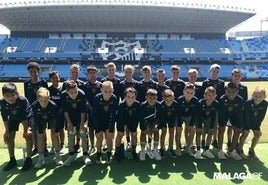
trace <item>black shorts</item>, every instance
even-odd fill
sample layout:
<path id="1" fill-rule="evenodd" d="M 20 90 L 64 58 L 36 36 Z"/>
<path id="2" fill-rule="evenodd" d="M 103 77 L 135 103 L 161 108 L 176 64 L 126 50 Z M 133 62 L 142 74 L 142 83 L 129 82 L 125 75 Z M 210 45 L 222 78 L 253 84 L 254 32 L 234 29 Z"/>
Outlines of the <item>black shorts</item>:
<path id="1" fill-rule="evenodd" d="M 120 123 L 117 123 L 117 131 L 120 132 L 124 132 L 125 128 L 126 125 L 127 127 L 130 132 L 137 132 L 138 122 L 134 123 L 136 122 L 127 122 L 126 124 L 122 123 L 118 124 Z"/>
<path id="2" fill-rule="evenodd" d="M 261 124 L 253 123 L 249 124 L 251 125 L 243 125 L 243 130 L 255 130 L 260 131 Z"/>
<path id="3" fill-rule="evenodd" d="M 56 131 L 58 132 L 62 129 L 64 129 L 65 125 L 65 123 L 64 114 L 62 113 L 58 113 L 57 118 L 57 122 Z"/>
<path id="4" fill-rule="evenodd" d="M 17 131 L 19 130 L 19 124 L 22 122 L 17 120 L 11 119 L 8 121 L 8 127 L 10 132 Z"/>
<path id="5" fill-rule="evenodd" d="M 109 132 L 114 133 L 115 127 L 115 123 L 111 123 L 107 121 L 100 121 L 96 123 L 95 122 L 94 127 L 95 133 L 98 133 L 102 131 L 105 132 L 108 130 Z"/>
<path id="6" fill-rule="evenodd" d="M 209 117 L 205 119 L 203 117 L 201 125 L 200 123 L 196 126 L 201 129 L 204 127 L 205 132 L 208 133 L 209 130 L 214 129 L 215 125 L 214 123 L 211 123 L 211 118 Z"/>
<path id="7" fill-rule="evenodd" d="M 87 114 L 88 120 L 88 127 L 92 128 L 93 127 L 94 129 L 94 125 L 93 114 L 91 111 L 88 111 L 88 116 Z"/>
<path id="8" fill-rule="evenodd" d="M 176 124 L 176 120 L 169 120 L 165 123 L 163 123 L 159 124 L 159 128 L 158 126 L 159 129 L 168 128 L 174 128 Z"/>
<path id="9" fill-rule="evenodd" d="M 140 129 L 143 131 L 149 129 L 158 128 L 159 130 L 159 121 L 157 120 L 154 121 L 156 122 L 146 122 L 140 123 Z"/>
<path id="10" fill-rule="evenodd" d="M 220 117 L 219 121 L 219 125 L 220 127 L 224 127 L 226 126 L 228 122 L 231 122 L 229 123 L 233 126 L 231 127 L 242 128 L 242 120 L 240 119 L 235 118 L 237 117 L 229 117 L 229 119 L 227 118 L 223 118 L 222 121 Z"/>
<path id="11" fill-rule="evenodd" d="M 46 122 L 42 122 L 44 123 L 37 122 L 35 123 L 37 127 L 38 131 L 38 133 L 43 133 L 43 132 L 46 128 L 51 129 L 55 129 L 56 131 L 57 125 L 57 120 L 55 119 L 51 119 Z"/>

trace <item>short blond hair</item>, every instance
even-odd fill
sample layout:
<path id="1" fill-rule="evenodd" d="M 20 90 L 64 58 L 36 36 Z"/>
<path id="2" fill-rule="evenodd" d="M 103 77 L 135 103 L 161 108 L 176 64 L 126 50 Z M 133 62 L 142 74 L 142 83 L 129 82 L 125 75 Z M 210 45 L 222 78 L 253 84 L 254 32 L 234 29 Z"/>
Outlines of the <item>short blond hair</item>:
<path id="1" fill-rule="evenodd" d="M 168 89 L 164 90 L 164 92 L 162 94 L 163 98 L 164 97 L 174 96 L 174 92 L 170 89 Z"/>
<path id="2" fill-rule="evenodd" d="M 194 74 L 194 73 L 198 75 L 198 73 L 197 69 L 191 68 L 193 69 L 189 69 L 188 72 L 188 76 L 190 74 Z"/>
<path id="3" fill-rule="evenodd" d="M 134 67 L 133 66 L 128 64 L 129 65 L 125 65 L 124 67 L 124 71 L 129 70 L 130 70 L 134 71 Z"/>
<path id="4" fill-rule="evenodd" d="M 263 93 L 266 97 L 266 90 L 262 87 L 258 86 L 253 90 L 253 94 L 256 93 Z"/>
<path id="5" fill-rule="evenodd" d="M 116 68 L 116 66 L 114 62 L 108 62 L 110 63 L 106 64 L 106 68 L 111 67 Z"/>
<path id="6" fill-rule="evenodd" d="M 106 87 L 111 88 L 113 89 L 114 87 L 113 88 L 113 83 L 110 81 L 104 81 L 102 85 L 102 88 L 108 88 Z"/>
<path id="7" fill-rule="evenodd" d="M 40 87 L 37 91 L 37 98 L 44 97 L 50 98 L 48 97 L 50 97 L 50 93 L 48 89 L 44 87 Z"/>
<path id="8" fill-rule="evenodd" d="M 70 68 L 70 70 L 77 69 L 79 72 L 80 70 L 80 66 L 77 64 L 72 64 Z"/>
<path id="9" fill-rule="evenodd" d="M 148 71 L 152 72 L 151 67 L 148 65 L 146 65 L 142 67 L 141 71 Z"/>

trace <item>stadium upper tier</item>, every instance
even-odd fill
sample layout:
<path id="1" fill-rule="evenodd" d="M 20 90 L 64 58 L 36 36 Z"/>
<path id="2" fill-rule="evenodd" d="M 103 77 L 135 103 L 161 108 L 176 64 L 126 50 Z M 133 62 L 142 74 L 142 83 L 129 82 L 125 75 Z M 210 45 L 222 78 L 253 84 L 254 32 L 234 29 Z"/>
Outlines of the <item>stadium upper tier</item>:
<path id="1" fill-rule="evenodd" d="M 125 35 L 111 37 L 105 34 L 90 34 L 86 36 L 79 35 L 65 36 L 60 37 L 55 35 L 47 38 L 41 37 L 0 37 L 0 59 L 5 60 L 26 60 L 30 59 L 47 60 L 89 60 L 100 61 L 104 60 L 137 61 L 178 60 L 193 60 L 200 61 L 225 60 L 268 59 L 268 37 L 263 37 L 251 39 L 239 40 L 211 39 L 195 39 L 190 37 L 180 38 L 175 35 L 155 35 L 151 34 L 147 35 L 143 34 L 137 34 L 132 37 Z"/>
<path id="2" fill-rule="evenodd" d="M 251 9 L 228 5 L 223 6 L 215 4 L 207 4 L 206 1 L 198 2 L 194 1 L 156 0 L 48 0 L 44 1 L 34 0 L 29 1 L 21 0 L 9 1 L 0 2 L 0 23 L 4 25 L 13 32 L 102 32 L 147 33 L 200 33 L 219 34 L 224 35 L 231 28 L 237 25 L 255 15 L 255 11 Z"/>

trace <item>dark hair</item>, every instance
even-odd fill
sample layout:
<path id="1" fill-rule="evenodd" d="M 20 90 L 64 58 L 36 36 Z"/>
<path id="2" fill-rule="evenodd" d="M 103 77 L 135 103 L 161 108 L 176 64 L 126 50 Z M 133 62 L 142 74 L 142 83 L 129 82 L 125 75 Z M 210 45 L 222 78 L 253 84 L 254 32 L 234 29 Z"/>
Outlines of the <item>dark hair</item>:
<path id="1" fill-rule="evenodd" d="M 4 95 L 6 93 L 18 93 L 16 85 L 13 83 L 7 83 L 3 85 L 2 88 L 2 94 Z"/>
<path id="2" fill-rule="evenodd" d="M 127 87 L 129 88 L 126 88 L 124 92 L 124 96 L 126 96 L 126 94 L 130 92 L 130 93 L 134 93 L 136 97 L 137 95 L 137 90 L 136 89 L 132 87 Z"/>
<path id="3" fill-rule="evenodd" d="M 89 65 L 87 68 L 87 72 L 92 71 L 96 71 L 97 73 L 98 69 L 96 68 L 97 67 L 93 65 Z"/>
<path id="4" fill-rule="evenodd" d="M 31 62 L 29 63 L 28 63 L 27 68 L 28 72 L 30 69 L 36 69 L 39 73 L 40 71 L 40 65 L 36 62 Z"/>
<path id="5" fill-rule="evenodd" d="M 186 89 L 191 89 L 195 90 L 195 85 L 191 83 L 186 83 L 185 87 L 183 88 Z"/>
<path id="6" fill-rule="evenodd" d="M 228 88 L 238 89 L 238 86 L 233 82 L 229 82 L 225 88 L 227 89 Z"/>
<path id="7" fill-rule="evenodd" d="M 60 78 L 60 73 L 57 71 L 52 71 L 50 72 L 49 73 L 49 78 L 51 78 L 55 75 L 58 75 Z"/>
<path id="8" fill-rule="evenodd" d="M 68 80 L 66 83 L 66 89 L 67 91 L 71 89 L 77 88 L 78 87 L 76 82 L 73 80 Z"/>

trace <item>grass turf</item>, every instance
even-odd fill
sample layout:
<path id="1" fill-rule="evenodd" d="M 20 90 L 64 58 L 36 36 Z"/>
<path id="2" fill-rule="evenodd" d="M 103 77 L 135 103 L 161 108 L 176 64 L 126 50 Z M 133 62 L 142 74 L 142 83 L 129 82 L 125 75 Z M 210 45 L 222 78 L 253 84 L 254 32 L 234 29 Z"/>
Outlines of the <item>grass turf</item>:
<path id="1" fill-rule="evenodd" d="M 0 149 L 1 156 L 0 161 L 0 184 L 41 184 L 45 185 L 50 184 L 130 184 L 152 184 L 156 185 L 161 184 L 215 184 L 219 185 L 238 184 L 259 185 L 268 183 L 268 165 L 267 150 L 268 144 L 261 144 L 257 146 L 256 153 L 260 156 L 260 160 L 250 158 L 240 161 L 236 161 L 232 159 L 222 160 L 221 161 L 216 158 L 212 160 L 206 159 L 197 160 L 192 157 L 184 156 L 175 159 L 168 156 L 160 161 L 150 160 L 148 157 L 145 162 L 135 162 L 131 159 L 126 158 L 119 163 L 113 163 L 109 165 L 103 164 L 96 164 L 94 163 L 90 166 L 83 166 L 81 153 L 75 161 L 70 167 L 56 167 L 52 156 L 46 157 L 46 163 L 43 169 L 32 169 L 26 172 L 19 171 L 22 165 L 22 149 L 16 149 L 16 154 L 18 161 L 18 168 L 12 170 L 7 172 L 3 172 L 3 167 L 9 159 L 8 160 L 7 149 Z M 213 179 L 216 172 L 225 173 L 230 173 L 233 178 L 235 173 L 248 173 L 252 174 L 261 173 L 261 177 L 257 177 L 253 179 L 224 179 L 226 180 Z M 34 164 L 37 160 L 37 156 L 36 155 L 33 159 Z M 63 155 L 63 159 L 67 159 L 68 154 Z M 95 153 L 90 157 L 94 161 L 95 157 Z M 211 151 L 216 155 L 217 150 Z M 130 156 L 127 152 L 125 156 Z M 244 148 L 247 149 L 248 145 Z"/>

